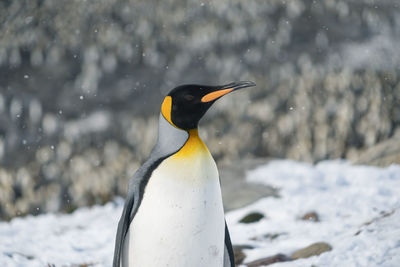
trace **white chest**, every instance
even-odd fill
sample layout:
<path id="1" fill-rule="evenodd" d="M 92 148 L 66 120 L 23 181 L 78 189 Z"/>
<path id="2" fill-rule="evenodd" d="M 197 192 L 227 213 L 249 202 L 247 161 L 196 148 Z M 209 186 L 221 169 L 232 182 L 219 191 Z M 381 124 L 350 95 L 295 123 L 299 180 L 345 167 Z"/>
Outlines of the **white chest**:
<path id="1" fill-rule="evenodd" d="M 218 173 L 215 163 L 208 151 L 205 153 L 192 153 L 179 157 L 171 157 L 163 161 L 153 173 L 146 187 L 144 196 L 140 206 L 132 222 L 125 242 L 122 262 L 123 266 L 146 267 L 168 266 L 175 267 L 198 266 L 219 267 L 223 266 L 224 242 L 224 218 Z"/>

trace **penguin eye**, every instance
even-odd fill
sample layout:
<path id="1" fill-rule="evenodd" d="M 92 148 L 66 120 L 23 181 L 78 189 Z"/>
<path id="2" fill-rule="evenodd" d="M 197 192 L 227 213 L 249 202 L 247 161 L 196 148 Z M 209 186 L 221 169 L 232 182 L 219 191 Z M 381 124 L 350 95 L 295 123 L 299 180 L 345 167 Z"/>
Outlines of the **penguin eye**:
<path id="1" fill-rule="evenodd" d="M 184 96 L 185 100 L 190 101 L 192 101 L 194 98 L 194 96 L 189 94 Z"/>

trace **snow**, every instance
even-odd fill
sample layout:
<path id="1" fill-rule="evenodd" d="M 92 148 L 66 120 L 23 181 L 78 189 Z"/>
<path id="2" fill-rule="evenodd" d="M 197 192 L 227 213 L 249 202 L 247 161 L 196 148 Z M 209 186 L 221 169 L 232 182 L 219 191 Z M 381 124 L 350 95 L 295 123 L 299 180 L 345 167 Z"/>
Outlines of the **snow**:
<path id="1" fill-rule="evenodd" d="M 69 215 L 48 214 L 35 217 L 31 216 L 13 219 L 10 223 L 0 223 L 0 266 L 73 266 L 86 264 L 90 266 L 111 266 L 112 262 L 112 256 L 114 245 L 116 226 L 122 210 L 122 201 L 119 200 L 115 203 L 109 203 L 104 206 L 98 206 L 91 208 L 81 208 Z"/>
<path id="2" fill-rule="evenodd" d="M 250 261 L 280 253 L 290 256 L 294 251 L 323 240 L 333 246 L 333 250 L 310 258 L 275 264 L 272 266 L 400 266 L 400 166 L 395 165 L 385 168 L 362 166 L 354 166 L 345 161 L 327 161 L 314 165 L 286 160 L 271 162 L 247 173 L 247 182 L 271 185 L 279 189 L 281 198 L 264 198 L 248 206 L 228 213 L 227 220 L 234 245 L 250 245 L 256 248 L 244 250 L 247 256 L 245 263 Z M 118 198 L 114 203 L 90 208 L 81 208 L 69 215 L 47 214 L 34 217 L 16 218 L 9 222 L 0 222 L 0 266 L 72 266 L 80 264 L 87 264 L 91 266 L 111 266 L 116 227 L 122 208 L 122 201 Z M 240 219 L 254 210 L 264 214 L 265 218 L 255 223 L 249 224 L 238 223 Z M 300 221 L 300 217 L 311 210 L 318 213 L 320 222 Z M 268 234 L 278 236 L 273 239 L 264 236 Z"/>
<path id="3" fill-rule="evenodd" d="M 385 169 L 363 166 L 353 166 L 344 161 L 330 161 L 322 162 L 314 166 L 308 164 L 289 161 L 273 161 L 248 173 L 247 177 L 248 181 L 268 184 L 280 189 L 281 198 L 264 198 L 251 205 L 228 214 L 227 219 L 230 228 L 233 244 L 254 245 L 255 249 L 244 251 L 247 255 L 246 262 L 280 253 L 288 255 L 315 242 L 323 241 L 329 243 L 333 247 L 332 251 L 322 254 L 318 257 L 276 264 L 280 266 L 400 266 L 400 166 L 391 166 Z M 237 222 L 250 211 L 258 211 L 264 214 L 267 218 L 249 226 Z M 320 222 L 303 221 L 300 217 L 311 210 L 317 212 L 320 218 Z M 281 234 L 275 240 L 262 239 L 264 234 Z"/>

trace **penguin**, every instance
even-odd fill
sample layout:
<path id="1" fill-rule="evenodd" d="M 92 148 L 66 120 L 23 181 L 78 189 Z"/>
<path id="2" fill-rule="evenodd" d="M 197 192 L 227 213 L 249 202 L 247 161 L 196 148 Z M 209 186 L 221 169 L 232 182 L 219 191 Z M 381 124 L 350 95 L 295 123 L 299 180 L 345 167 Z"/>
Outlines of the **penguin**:
<path id="1" fill-rule="evenodd" d="M 127 196 L 117 230 L 113 262 L 113 267 L 220 267 L 234 267 L 234 257 L 229 232 L 225 220 L 221 194 L 220 181 L 216 164 L 208 149 L 201 139 L 198 134 L 198 123 L 203 116 L 216 100 L 229 93 L 240 89 L 255 86 L 255 82 L 241 81 L 219 86 L 196 85 L 192 84 L 179 86 L 170 91 L 163 101 L 159 118 L 159 129 L 157 142 L 146 161 L 134 174 L 129 183 Z"/>

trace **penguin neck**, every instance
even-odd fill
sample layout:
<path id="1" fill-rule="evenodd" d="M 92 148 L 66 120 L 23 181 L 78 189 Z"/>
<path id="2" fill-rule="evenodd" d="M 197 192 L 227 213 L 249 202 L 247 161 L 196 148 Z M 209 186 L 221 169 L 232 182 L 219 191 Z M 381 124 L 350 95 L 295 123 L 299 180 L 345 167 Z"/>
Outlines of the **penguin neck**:
<path id="1" fill-rule="evenodd" d="M 174 158 L 189 158 L 199 156 L 205 154 L 209 154 L 208 148 L 206 146 L 199 136 L 198 133 L 198 129 L 196 128 L 187 131 L 189 135 L 188 139 L 182 148 L 175 154 L 174 153 Z"/>
<path id="2" fill-rule="evenodd" d="M 155 150 L 158 154 L 161 149 L 162 154 L 170 153 L 168 154 L 173 154 L 174 158 L 179 159 L 189 158 L 195 156 L 200 156 L 206 154 L 210 154 L 206 146 L 199 136 L 198 132 L 198 128 L 187 130 L 180 129 L 173 125 L 160 113 L 159 126 L 159 132 L 158 141 Z"/>
<path id="3" fill-rule="evenodd" d="M 167 157 L 175 153 L 181 149 L 185 144 L 189 138 L 189 133 L 186 131 L 178 128 L 174 126 L 160 113 L 159 121 L 159 125 L 158 138 L 157 142 L 151 153 L 150 159 L 151 157 L 155 160 Z"/>

